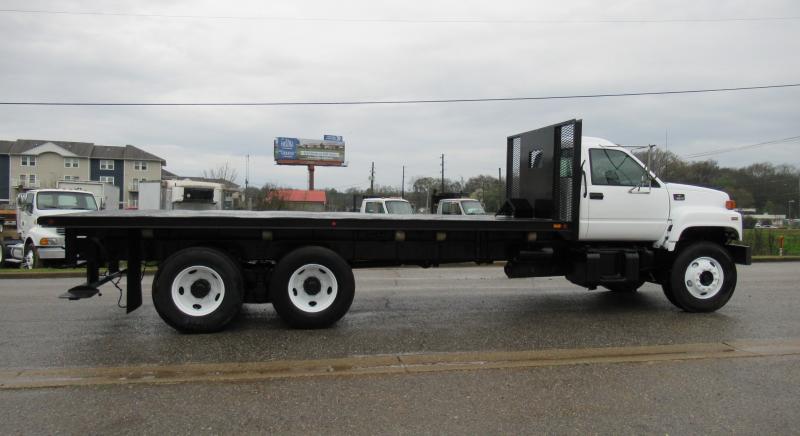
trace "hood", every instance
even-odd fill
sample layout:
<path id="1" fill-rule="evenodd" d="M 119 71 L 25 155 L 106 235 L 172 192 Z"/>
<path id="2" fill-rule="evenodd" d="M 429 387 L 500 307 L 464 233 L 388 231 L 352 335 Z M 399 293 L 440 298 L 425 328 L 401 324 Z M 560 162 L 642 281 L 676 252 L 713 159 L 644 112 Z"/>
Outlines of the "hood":
<path id="1" fill-rule="evenodd" d="M 709 188 L 675 183 L 665 183 L 666 187 L 670 194 L 671 201 L 676 202 L 684 201 L 687 204 L 702 205 L 725 208 L 725 202 L 730 199 L 729 195 L 725 192 Z M 683 200 L 678 200 L 683 193 Z"/>
<path id="2" fill-rule="evenodd" d="M 95 210 L 77 209 L 54 209 L 52 210 L 38 210 L 36 214 L 40 217 L 58 215 L 65 215 L 70 214 L 91 212 L 95 212 Z"/>
<path id="3" fill-rule="evenodd" d="M 97 212 L 93 210 L 89 210 L 71 209 L 67 210 L 59 209 L 55 209 L 53 210 L 41 210 L 37 211 L 38 217 L 36 221 L 40 226 L 45 227 L 52 227 L 44 223 L 44 218 L 57 215 L 64 215 L 80 213 Z"/>

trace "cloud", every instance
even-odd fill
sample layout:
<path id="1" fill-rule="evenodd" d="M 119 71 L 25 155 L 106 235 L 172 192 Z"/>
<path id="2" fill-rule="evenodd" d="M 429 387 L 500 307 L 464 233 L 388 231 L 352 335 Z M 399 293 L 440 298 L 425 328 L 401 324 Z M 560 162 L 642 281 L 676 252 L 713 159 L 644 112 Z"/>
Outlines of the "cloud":
<path id="1" fill-rule="evenodd" d="M 0 100 L 143 101 L 287 101 L 527 96 L 626 91 L 643 91 L 798 82 L 800 75 L 800 34 L 795 21 L 703 23 L 501 24 L 434 24 L 218 20 L 13 14 L 0 14 Z M 439 173 L 439 154 L 446 154 L 446 176 L 455 178 L 494 173 L 504 165 L 506 136 L 569 118 L 584 118 L 584 133 L 625 144 L 663 143 L 668 130 L 670 151 L 683 154 L 797 135 L 800 89 L 717 94 L 581 100 L 393 106 L 246 108 L 83 108 L 0 107 L 0 139 L 35 138 L 84 141 L 113 145 L 134 144 L 167 159 L 170 171 L 191 176 L 229 160 L 244 178 L 244 155 L 251 154 L 251 182 L 304 187 L 307 177 L 303 167 L 278 167 L 271 162 L 273 136 L 321 137 L 325 133 L 346 136 L 348 168 L 319 168 L 316 186 L 342 186 L 365 183 L 371 163 L 375 162 L 377 183 L 399 185 L 402 165 L 406 165 L 406 178 Z M 572 19 L 653 17 L 662 18 L 800 16 L 798 4 L 782 0 L 765 5 L 742 1 L 728 2 L 723 10 L 713 1 L 679 1 L 664 5 L 634 2 L 604 3 L 577 1 L 546 5 L 536 2 L 427 2 L 424 8 L 413 2 L 238 2 L 233 6 L 216 2 L 125 1 L 106 6 L 84 1 L 62 2 L 11 1 L 7 8 L 90 10 L 172 14 L 425 19 L 462 17 L 494 19 Z M 756 161 L 800 164 L 793 144 L 719 155 L 720 164 L 743 165 Z"/>

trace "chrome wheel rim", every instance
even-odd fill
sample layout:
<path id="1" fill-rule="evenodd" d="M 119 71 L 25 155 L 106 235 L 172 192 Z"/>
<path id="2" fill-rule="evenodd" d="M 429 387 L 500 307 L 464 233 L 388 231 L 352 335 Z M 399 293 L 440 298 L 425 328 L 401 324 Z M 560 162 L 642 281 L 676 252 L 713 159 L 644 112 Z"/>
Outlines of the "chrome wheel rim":
<path id="1" fill-rule="evenodd" d="M 295 307 L 300 310 L 307 313 L 317 313 L 329 308 L 334 302 L 338 293 L 338 283 L 332 271 L 324 265 L 316 264 L 306 264 L 296 269 L 289 279 L 287 290 L 290 300 Z"/>
<path id="2" fill-rule="evenodd" d="M 28 250 L 27 250 L 24 256 L 24 260 L 22 264 L 23 269 L 33 269 L 34 265 L 34 261 L 35 259 L 33 250 L 32 248 Z"/>
<path id="3" fill-rule="evenodd" d="M 684 283 L 689 293 L 694 297 L 698 299 L 709 299 L 714 297 L 721 291 L 724 281 L 724 273 L 722 267 L 718 261 L 709 257 L 700 257 L 690 262 L 686 269 L 684 276 Z"/>
<path id="4" fill-rule="evenodd" d="M 190 266 L 178 273 L 172 283 L 171 294 L 175 306 L 186 315 L 195 316 L 204 316 L 212 313 L 220 307 L 224 299 L 225 293 L 225 285 L 219 274 L 211 268 L 204 266 Z"/>

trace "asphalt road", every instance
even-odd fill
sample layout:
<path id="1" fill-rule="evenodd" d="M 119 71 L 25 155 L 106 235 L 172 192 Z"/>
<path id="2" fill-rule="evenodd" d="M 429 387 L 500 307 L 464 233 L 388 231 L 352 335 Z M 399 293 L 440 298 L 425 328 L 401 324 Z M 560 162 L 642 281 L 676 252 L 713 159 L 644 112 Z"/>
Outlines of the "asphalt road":
<path id="1" fill-rule="evenodd" d="M 370 356 L 445 356 L 449 353 L 511 353 L 560 349 L 630 349 L 639 346 L 729 343 L 738 340 L 796 341 L 800 336 L 800 263 L 740 266 L 738 291 L 726 307 L 714 314 L 686 314 L 669 305 L 658 287 L 650 284 L 634 295 L 582 290 L 561 279 L 507 280 L 499 267 L 357 270 L 357 295 L 350 313 L 332 329 L 313 331 L 289 330 L 269 306 L 249 306 L 227 331 L 212 335 L 180 335 L 160 321 L 146 294 L 144 307 L 129 315 L 116 307 L 118 291 L 106 285 L 102 297 L 74 303 L 54 298 L 79 279 L 0 280 L 0 372 L 152 367 L 181 368 L 186 365 L 297 361 L 304 362 Z M 214 375 L 178 383 L 99 383 L 82 386 L 0 389 L 0 433 L 212 432 L 345 433 L 538 433 L 542 432 L 619 433 L 794 433 L 800 423 L 800 355 L 791 353 L 725 359 L 712 354 L 698 359 L 580 360 L 479 370 L 438 366 L 432 372 L 283 377 L 246 380 L 214 381 Z"/>

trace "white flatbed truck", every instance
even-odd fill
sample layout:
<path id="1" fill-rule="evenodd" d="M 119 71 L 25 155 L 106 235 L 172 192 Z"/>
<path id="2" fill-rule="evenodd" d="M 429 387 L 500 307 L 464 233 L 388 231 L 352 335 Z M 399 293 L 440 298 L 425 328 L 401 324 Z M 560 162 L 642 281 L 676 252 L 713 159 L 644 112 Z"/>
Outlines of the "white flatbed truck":
<path id="1" fill-rule="evenodd" d="M 223 329 L 238 313 L 243 303 L 272 303 L 280 317 L 293 328 L 320 328 L 330 326 L 346 314 L 356 293 L 352 268 L 403 265 L 436 266 L 449 263 L 506 261 L 505 272 L 509 278 L 564 276 L 571 282 L 590 289 L 602 286 L 615 291 L 633 292 L 645 282 L 659 283 L 670 302 L 688 312 L 711 312 L 723 307 L 733 295 L 737 279 L 736 263 L 750 264 L 750 248 L 741 244 L 742 220 L 726 193 L 709 189 L 663 182 L 628 151 L 605 140 L 581 137 L 582 121 L 574 120 L 507 137 L 507 201 L 496 216 L 412 215 L 337 213 L 209 211 L 108 211 L 41 218 L 39 222 L 66 229 L 68 259 L 87 262 L 87 281 L 67 291 L 62 298 L 81 299 L 97 295 L 99 285 L 126 275 L 128 313 L 141 306 L 142 262 L 159 262 L 152 289 L 153 305 L 164 321 L 181 332 L 211 332 Z M 127 261 L 127 269 L 120 269 L 120 261 Z"/>

